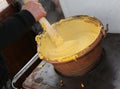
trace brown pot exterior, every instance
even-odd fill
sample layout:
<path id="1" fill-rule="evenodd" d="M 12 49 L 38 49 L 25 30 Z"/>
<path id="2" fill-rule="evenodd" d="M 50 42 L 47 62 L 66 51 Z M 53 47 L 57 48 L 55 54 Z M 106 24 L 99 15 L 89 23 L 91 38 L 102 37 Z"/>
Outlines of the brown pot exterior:
<path id="1" fill-rule="evenodd" d="M 81 56 L 81 53 L 77 53 L 77 54 L 79 57 L 75 60 L 70 61 L 66 62 L 61 62 L 57 61 L 45 60 L 53 64 L 55 69 L 61 74 L 65 76 L 81 76 L 85 74 L 89 71 L 90 71 L 90 69 L 94 67 L 94 66 L 99 60 L 102 53 L 102 47 L 101 42 L 102 38 L 106 36 L 106 32 L 107 28 L 105 31 L 102 26 L 100 29 L 101 31 L 99 34 L 99 35 L 95 41 L 86 49 L 84 51 Z M 75 16 L 77 17 L 72 17 L 75 18 L 77 19 L 79 16 Z M 91 17 L 89 17 L 92 18 L 93 20 L 97 18 Z M 84 15 L 86 16 L 83 16 L 83 17 L 87 17 L 89 16 Z M 98 20 L 101 24 L 103 27 L 102 23 Z M 81 16 L 82 17 L 82 14 Z"/>
<path id="2" fill-rule="evenodd" d="M 53 63 L 55 69 L 61 74 L 65 76 L 81 76 L 88 72 L 89 70 L 90 72 L 91 67 L 92 69 L 94 65 L 99 61 L 102 51 L 102 47 L 100 42 L 93 48 L 95 49 L 93 49 L 89 52 L 83 56 L 78 58 L 76 61 L 72 61 L 64 63 Z"/>

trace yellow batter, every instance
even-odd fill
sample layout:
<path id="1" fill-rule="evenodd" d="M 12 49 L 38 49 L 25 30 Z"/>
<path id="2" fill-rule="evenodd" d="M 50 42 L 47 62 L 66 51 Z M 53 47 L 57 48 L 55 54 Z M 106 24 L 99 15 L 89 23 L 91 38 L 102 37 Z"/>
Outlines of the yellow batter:
<path id="1" fill-rule="evenodd" d="M 93 43 L 100 33 L 102 26 L 98 20 L 92 19 L 92 17 L 84 17 L 80 18 L 76 18 L 75 19 L 71 18 L 66 19 L 52 25 L 57 31 L 63 39 L 64 41 L 65 42 L 61 45 L 57 47 L 55 45 L 51 40 L 46 32 L 40 35 L 36 36 L 36 39 L 38 46 L 37 50 L 41 59 L 45 59 L 51 61 L 66 62 L 71 60 L 75 60 L 78 56 L 77 53 L 81 52 L 85 49 L 89 47 L 89 45 Z"/>

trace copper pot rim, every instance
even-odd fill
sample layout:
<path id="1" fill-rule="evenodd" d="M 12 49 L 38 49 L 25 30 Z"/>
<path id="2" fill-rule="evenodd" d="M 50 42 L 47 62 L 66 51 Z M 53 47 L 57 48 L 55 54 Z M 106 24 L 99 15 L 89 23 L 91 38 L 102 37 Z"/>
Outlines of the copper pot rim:
<path id="1" fill-rule="evenodd" d="M 100 20 L 95 17 L 87 15 L 80 15 L 76 16 L 72 16 L 71 19 L 69 16 L 68 19 L 66 17 L 67 20 L 66 21 L 70 20 L 74 18 L 76 18 L 76 19 L 80 17 L 89 17 L 96 20 L 100 23 L 101 27 L 100 32 L 98 36 L 94 41 L 94 42 L 87 47 L 87 48 L 82 51 L 82 53 L 80 52 L 76 53 L 76 55 L 80 55 L 75 59 L 77 60 L 71 60 L 63 62 L 60 62 L 56 60 L 52 61 L 54 60 L 48 60 L 45 58 L 43 59 L 46 60 L 46 61 L 51 63 L 54 64 L 62 64 L 71 62 L 76 61 L 82 57 L 86 55 L 92 51 L 100 42 L 102 39 L 104 35 L 102 31 L 103 29 L 103 25 Z M 60 22 L 55 22 L 58 23 Z M 70 18 L 70 19 L 69 20 L 69 18 Z M 74 53 L 74 55 L 75 55 L 75 54 Z"/>

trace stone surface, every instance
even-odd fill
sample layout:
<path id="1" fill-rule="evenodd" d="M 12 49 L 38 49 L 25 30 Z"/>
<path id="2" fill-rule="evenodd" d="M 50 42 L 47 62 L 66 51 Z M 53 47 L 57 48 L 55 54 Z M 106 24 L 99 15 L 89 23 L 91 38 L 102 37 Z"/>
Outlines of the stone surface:
<path id="1" fill-rule="evenodd" d="M 44 61 L 41 62 L 34 70 L 30 75 L 23 83 L 23 87 L 26 89 L 120 89 L 120 54 L 120 34 L 108 34 L 106 38 L 102 40 L 104 41 L 102 42 L 103 46 L 103 54 L 102 54 L 100 62 L 89 72 L 86 75 L 77 77 L 66 77 L 61 75 L 55 71 L 53 65 Z"/>

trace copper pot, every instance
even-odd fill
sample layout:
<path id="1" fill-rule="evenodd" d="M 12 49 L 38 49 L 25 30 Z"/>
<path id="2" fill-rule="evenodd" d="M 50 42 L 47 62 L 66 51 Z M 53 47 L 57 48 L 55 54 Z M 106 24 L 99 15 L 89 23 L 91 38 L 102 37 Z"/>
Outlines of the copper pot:
<path id="1" fill-rule="evenodd" d="M 96 18 L 91 16 L 83 15 L 79 15 L 81 16 L 76 16 L 71 18 L 71 19 L 66 19 L 66 21 L 68 21 L 72 19 L 82 18 L 82 19 L 87 18 L 91 20 L 87 20 L 91 23 L 91 22 L 95 24 L 96 25 L 98 24 L 94 23 L 97 21 L 97 23 L 98 21 L 101 27 L 100 32 L 97 38 L 93 43 L 89 45 L 89 47 L 85 49 L 81 54 L 81 52 L 76 54 L 78 55 L 78 56 L 76 60 L 72 60 L 65 62 L 61 62 L 55 61 L 45 60 L 53 64 L 55 69 L 61 74 L 65 76 L 79 76 L 83 75 L 89 71 L 92 69 L 90 68 L 93 68 L 96 63 L 100 60 L 100 57 L 102 53 L 102 47 L 101 42 L 102 38 L 106 36 L 106 31 L 108 30 L 103 30 L 103 26 L 101 22 Z M 107 26 L 108 28 L 108 25 Z"/>

